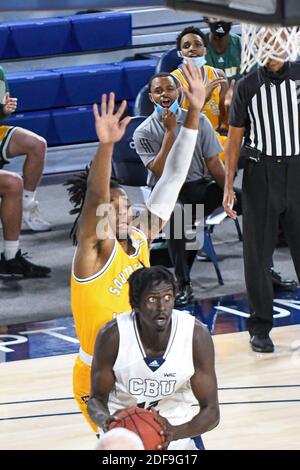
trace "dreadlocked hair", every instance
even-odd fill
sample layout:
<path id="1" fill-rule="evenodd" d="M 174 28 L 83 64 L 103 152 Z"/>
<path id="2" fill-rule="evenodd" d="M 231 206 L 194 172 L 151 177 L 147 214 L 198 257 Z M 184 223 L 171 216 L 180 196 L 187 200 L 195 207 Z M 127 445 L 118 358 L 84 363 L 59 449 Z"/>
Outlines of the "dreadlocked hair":
<path id="1" fill-rule="evenodd" d="M 80 173 L 75 177 L 69 179 L 62 184 L 67 187 L 67 191 L 69 196 L 69 199 L 73 207 L 69 212 L 72 215 L 77 215 L 72 227 L 69 235 L 72 240 L 73 245 L 77 245 L 77 235 L 78 221 L 81 214 L 85 199 L 87 188 L 87 182 L 92 162 L 90 162 L 81 173 Z M 120 184 L 116 178 L 112 177 L 110 181 L 110 188 L 121 188 Z"/>

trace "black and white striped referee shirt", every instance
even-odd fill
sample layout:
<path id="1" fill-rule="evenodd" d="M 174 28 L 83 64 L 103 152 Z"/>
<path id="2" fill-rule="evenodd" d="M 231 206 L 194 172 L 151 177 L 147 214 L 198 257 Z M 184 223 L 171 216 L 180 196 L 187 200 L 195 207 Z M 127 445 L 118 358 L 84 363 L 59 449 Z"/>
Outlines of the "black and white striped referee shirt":
<path id="1" fill-rule="evenodd" d="M 245 127 L 245 144 L 259 150 L 264 154 L 272 156 L 288 156 L 300 154 L 299 129 L 300 64 L 287 62 L 278 73 L 269 72 L 264 68 L 260 68 L 240 80 L 236 86 L 230 111 L 229 124 L 235 127 Z"/>

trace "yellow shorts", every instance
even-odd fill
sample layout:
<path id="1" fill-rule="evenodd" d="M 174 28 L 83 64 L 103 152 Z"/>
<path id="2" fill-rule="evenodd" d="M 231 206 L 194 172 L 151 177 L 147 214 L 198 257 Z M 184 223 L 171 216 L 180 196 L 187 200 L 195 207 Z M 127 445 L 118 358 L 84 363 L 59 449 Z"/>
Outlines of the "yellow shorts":
<path id="1" fill-rule="evenodd" d="M 17 128 L 18 127 L 6 126 L 0 126 L 0 169 L 5 163 L 9 163 L 9 156 L 7 151 L 10 140 L 14 132 Z"/>
<path id="2" fill-rule="evenodd" d="M 73 370 L 73 391 L 75 399 L 83 415 L 86 419 L 93 430 L 93 431 L 98 432 L 98 427 L 93 423 L 88 414 L 87 407 L 87 402 L 89 398 L 90 389 L 91 383 L 91 369 L 87 364 L 83 363 L 79 356 L 76 359 Z"/>

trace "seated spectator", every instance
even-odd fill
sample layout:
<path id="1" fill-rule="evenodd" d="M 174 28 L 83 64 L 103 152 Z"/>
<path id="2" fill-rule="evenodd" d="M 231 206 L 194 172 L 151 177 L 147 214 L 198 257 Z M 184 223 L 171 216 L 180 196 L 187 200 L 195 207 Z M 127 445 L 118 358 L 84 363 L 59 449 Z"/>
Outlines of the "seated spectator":
<path id="1" fill-rule="evenodd" d="M 39 204 L 35 197 L 36 189 L 40 181 L 43 171 L 45 161 L 47 146 L 45 139 L 30 131 L 19 127 L 15 127 L 0 125 L 0 170 L 5 164 L 9 163 L 11 158 L 22 155 L 26 155 L 25 161 L 23 167 L 23 179 L 24 183 L 23 198 L 23 228 L 34 231 L 47 231 L 51 229 L 50 223 L 43 219 L 39 210 Z M 0 67 L 0 95 L 3 99 L 0 105 L 0 119 L 2 120 L 9 116 L 16 111 L 17 105 L 17 98 L 12 98 L 9 92 L 7 82 L 2 67 Z"/>
<path id="2" fill-rule="evenodd" d="M 177 38 L 177 48 L 180 54 L 183 58 L 183 64 L 188 60 L 192 60 L 196 67 L 200 69 L 203 82 L 206 87 L 206 101 L 202 111 L 210 121 L 217 134 L 219 141 L 223 147 L 227 138 L 218 132 L 223 127 L 227 127 L 228 116 L 227 116 L 233 89 L 227 87 L 228 86 L 225 74 L 222 69 L 216 69 L 206 64 L 206 46 L 207 42 L 205 34 L 197 27 L 189 26 L 180 33 Z M 171 73 L 178 79 L 182 87 L 188 88 L 185 76 L 182 69 L 182 64 Z M 188 104 L 188 100 L 186 96 L 181 105 L 182 109 L 186 109 Z M 223 158 L 223 151 L 220 157 Z"/>
<path id="3" fill-rule="evenodd" d="M 0 218 L 3 227 L 4 243 L 4 251 L 1 255 L 0 262 L 0 279 L 11 279 L 34 278 L 45 277 L 49 275 L 52 270 L 48 267 L 36 265 L 26 259 L 26 253 L 23 254 L 19 248 L 19 240 L 22 215 L 22 202 L 23 182 L 21 177 L 14 173 L 0 170 L 0 196 L 1 200 L 0 211 Z"/>
<path id="4" fill-rule="evenodd" d="M 205 57 L 207 65 L 223 70 L 229 83 L 233 80 L 238 81 L 241 77 L 240 71 L 241 59 L 241 39 L 239 35 L 231 32 L 232 23 L 216 18 L 205 18 L 209 28 L 210 32 L 206 34 L 206 53 Z"/>
<path id="5" fill-rule="evenodd" d="M 136 150 L 149 172 L 148 185 L 153 188 L 163 173 L 166 158 L 181 128 L 187 112 L 179 107 L 181 89 L 174 75 L 167 73 L 159 73 L 151 78 L 149 82 L 149 98 L 154 104 L 155 110 L 135 131 L 133 136 Z M 196 213 L 195 209 L 197 204 L 204 204 L 204 215 L 207 216 L 223 203 L 223 188 L 225 177 L 224 166 L 219 157 L 219 153 L 222 149 L 212 126 L 206 116 L 201 112 L 196 146 L 186 180 L 181 189 L 178 200 L 182 204 L 191 204 L 193 209 L 193 223 L 195 219 Z M 185 305 L 193 299 L 193 293 L 190 276 L 190 272 L 197 252 L 196 250 L 186 250 L 186 238 L 183 230 L 180 238 L 174 234 L 175 216 L 173 212 L 170 222 L 170 232 L 167 242 L 170 256 L 174 265 L 175 273 L 179 287 L 179 292 L 176 298 L 176 306 Z M 239 214 L 241 209 L 238 189 L 237 194 L 239 202 L 236 208 Z M 206 166 L 212 177 L 207 177 Z M 183 227 L 183 222 L 177 224 Z M 181 216 L 183 221 L 183 212 Z"/>

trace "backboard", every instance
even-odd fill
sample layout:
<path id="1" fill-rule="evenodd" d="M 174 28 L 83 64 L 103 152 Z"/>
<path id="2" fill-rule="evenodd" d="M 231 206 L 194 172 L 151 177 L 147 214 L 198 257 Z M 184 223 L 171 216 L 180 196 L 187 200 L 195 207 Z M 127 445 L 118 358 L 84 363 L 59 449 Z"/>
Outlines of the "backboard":
<path id="1" fill-rule="evenodd" d="M 270 25 L 293 26 L 300 25 L 300 0 L 186 0 L 166 0 L 167 7 L 182 10 L 192 10 L 197 11 L 206 16 L 226 18 L 243 22 Z"/>

